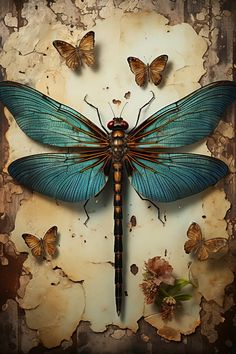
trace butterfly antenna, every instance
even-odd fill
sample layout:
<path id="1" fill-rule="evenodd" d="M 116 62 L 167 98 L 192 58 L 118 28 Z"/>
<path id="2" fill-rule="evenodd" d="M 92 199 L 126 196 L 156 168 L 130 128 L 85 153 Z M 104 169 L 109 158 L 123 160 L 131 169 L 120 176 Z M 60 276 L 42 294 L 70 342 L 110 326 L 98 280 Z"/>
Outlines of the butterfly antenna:
<path id="1" fill-rule="evenodd" d="M 111 105 L 109 101 L 108 103 L 109 105 L 113 114 L 113 118 L 115 118 L 115 114 Z"/>
<path id="2" fill-rule="evenodd" d="M 87 100 L 87 95 L 85 95 L 84 100 L 87 104 L 96 110 L 100 124 L 103 129 L 104 129 L 107 134 L 108 134 L 108 131 L 107 130 L 102 123 L 102 122 L 98 108 L 92 104 Z"/>
<path id="3" fill-rule="evenodd" d="M 125 107 L 128 103 L 129 102 L 126 102 L 123 107 L 122 109 L 119 117 L 121 118 L 123 112 Z"/>

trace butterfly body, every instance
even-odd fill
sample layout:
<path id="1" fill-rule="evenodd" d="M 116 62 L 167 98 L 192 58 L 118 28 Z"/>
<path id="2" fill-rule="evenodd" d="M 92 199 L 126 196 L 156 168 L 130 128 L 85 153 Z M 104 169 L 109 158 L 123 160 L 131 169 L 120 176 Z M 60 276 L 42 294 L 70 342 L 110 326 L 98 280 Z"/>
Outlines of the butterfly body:
<path id="1" fill-rule="evenodd" d="M 24 240 L 27 245 L 31 250 L 32 255 L 36 257 L 48 256 L 52 257 L 54 256 L 56 251 L 57 231 L 57 227 L 53 226 L 46 232 L 43 238 L 39 238 L 31 234 L 23 234 L 22 236 Z"/>
<path id="2" fill-rule="evenodd" d="M 125 170 L 129 177 L 132 185 L 136 191 L 146 199 L 162 202 L 171 202 L 200 192 L 214 184 L 228 173 L 228 169 L 225 163 L 213 157 L 183 152 L 179 152 L 181 147 L 197 142 L 210 134 L 216 127 L 224 111 L 236 98 L 236 83 L 228 81 L 217 82 L 210 84 L 167 106 L 155 113 L 138 125 L 138 118 L 134 128 L 128 131 L 128 123 L 121 118 L 115 118 L 107 124 L 109 132 L 102 126 L 103 130 L 80 113 L 27 86 L 18 83 L 5 81 L 0 83 L 0 100 L 9 110 L 15 118 L 21 129 L 31 138 L 44 144 L 65 148 L 65 152 L 39 154 L 24 157 L 12 162 L 8 168 L 9 174 L 20 183 L 33 190 L 53 198 L 70 202 L 84 201 L 98 194 L 105 187 L 111 168 L 113 177 L 114 199 L 115 272 L 116 302 L 117 312 L 120 313 L 121 305 L 122 283 L 122 181 Z M 68 148 L 72 148 L 72 152 L 68 152 Z"/>
<path id="3" fill-rule="evenodd" d="M 128 57 L 127 61 L 128 61 L 131 70 L 134 74 L 137 85 L 142 86 L 140 87 L 145 86 L 147 82 L 153 82 L 156 86 L 160 84 L 162 77 L 161 73 L 165 68 L 168 60 L 168 56 L 166 55 L 161 55 L 154 59 L 151 63 L 152 64 L 146 64 L 139 59 L 135 57 Z"/>
<path id="4" fill-rule="evenodd" d="M 52 43 L 59 53 L 65 60 L 67 66 L 73 70 L 77 70 L 84 64 L 91 66 L 95 63 L 94 47 L 95 43 L 95 33 L 92 31 L 90 31 L 82 38 L 78 46 L 74 46 L 66 42 L 61 40 L 56 40 Z"/>

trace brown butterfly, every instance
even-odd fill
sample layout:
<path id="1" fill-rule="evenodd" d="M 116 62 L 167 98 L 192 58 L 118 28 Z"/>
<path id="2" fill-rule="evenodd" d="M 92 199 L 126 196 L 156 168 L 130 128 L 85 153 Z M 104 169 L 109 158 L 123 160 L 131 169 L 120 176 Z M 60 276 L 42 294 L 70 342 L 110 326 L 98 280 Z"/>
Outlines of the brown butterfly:
<path id="1" fill-rule="evenodd" d="M 36 257 L 40 257 L 44 255 L 48 255 L 53 257 L 56 251 L 57 231 L 57 227 L 53 226 L 46 232 L 43 238 L 44 239 L 40 238 L 40 239 L 33 235 L 29 234 L 24 234 L 21 236 L 25 239 L 24 240 L 27 245 L 31 250 L 32 254 Z"/>
<path id="2" fill-rule="evenodd" d="M 94 52 L 95 38 L 95 33 L 93 31 L 87 32 L 81 40 L 78 46 L 74 46 L 64 41 L 58 40 L 53 41 L 54 46 L 62 57 L 66 60 L 66 65 L 70 68 L 74 70 L 77 70 L 81 65 L 85 63 L 86 65 L 91 66 L 94 64 L 95 60 Z"/>
<path id="3" fill-rule="evenodd" d="M 144 86 L 147 82 L 148 81 L 152 81 L 155 85 L 159 85 L 162 79 L 162 75 L 161 74 L 162 72 L 165 68 L 168 60 L 168 56 L 166 55 L 161 55 L 152 61 L 150 65 L 149 64 L 145 64 L 139 59 L 135 57 L 128 57 L 127 60 L 129 64 L 131 70 L 135 75 L 135 79 L 136 83 L 140 86 Z"/>
<path id="4" fill-rule="evenodd" d="M 228 240 L 225 238 L 221 238 L 219 237 L 206 240 L 202 237 L 202 233 L 200 227 L 197 223 L 192 223 L 189 227 L 187 234 L 189 240 L 186 241 L 184 245 L 184 249 L 187 254 L 192 253 L 192 252 L 197 256 L 198 260 L 203 261 L 209 258 L 209 254 L 216 253 L 218 252 L 228 244 Z"/>

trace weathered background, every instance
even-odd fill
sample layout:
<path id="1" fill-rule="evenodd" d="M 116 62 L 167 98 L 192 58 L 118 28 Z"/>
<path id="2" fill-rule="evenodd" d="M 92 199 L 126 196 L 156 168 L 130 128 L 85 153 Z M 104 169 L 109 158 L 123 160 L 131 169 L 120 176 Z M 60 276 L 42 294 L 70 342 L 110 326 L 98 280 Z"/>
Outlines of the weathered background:
<path id="1" fill-rule="evenodd" d="M 234 301 L 235 287 L 232 277 L 235 267 L 236 246 L 234 241 L 236 216 L 235 195 L 235 106 L 230 108 L 213 136 L 208 139 L 207 145 L 212 154 L 226 161 L 230 167 L 230 175 L 219 186 L 224 188 L 229 203 L 225 201 L 225 194 L 216 189 L 210 202 L 206 193 L 200 200 L 193 199 L 187 204 L 190 216 L 201 219 L 201 202 L 208 222 L 202 226 L 211 233 L 211 237 L 228 235 L 230 240 L 230 252 L 223 273 L 215 271 L 212 278 L 206 274 L 208 285 L 202 278 L 201 299 L 200 326 L 193 325 L 189 333 L 180 324 L 181 342 L 169 341 L 158 335 L 155 329 L 141 317 L 153 313 L 145 308 L 133 313 L 129 308 L 143 306 L 143 300 L 137 287 L 138 282 L 132 286 L 132 277 L 126 307 L 128 315 L 123 324 L 110 314 L 114 311 L 112 282 L 113 272 L 111 264 L 112 233 L 105 236 L 109 241 L 109 248 L 99 246 L 99 239 L 95 240 L 95 253 L 104 258 L 97 258 L 90 253 L 90 237 L 103 228 L 112 231 L 112 218 L 105 227 L 101 220 L 107 220 L 96 207 L 96 203 L 91 207 L 92 219 L 88 230 L 78 231 L 77 224 L 59 225 L 62 215 L 59 211 L 52 222 L 61 227 L 60 256 L 53 264 L 37 265 L 27 253 L 27 249 L 20 237 L 23 232 L 41 233 L 52 225 L 45 222 L 50 212 L 58 207 L 45 197 L 32 196 L 30 192 L 15 184 L 6 172 L 5 166 L 13 159 L 35 152 L 27 147 L 33 144 L 17 131 L 11 118 L 6 119 L 2 106 L 0 126 L 0 163 L 1 167 L 0 184 L 0 349 L 1 353 L 146 353 L 234 353 L 236 344 L 235 335 L 236 321 Z M 0 4 L 1 66 L 2 79 L 16 80 L 34 87 L 69 105 L 76 105 L 76 100 L 81 103 L 85 92 L 95 101 L 106 117 L 110 113 L 105 106 L 113 98 L 122 99 L 129 89 L 136 99 L 129 103 L 126 113 L 128 117 L 133 115 L 133 107 L 148 99 L 150 86 L 145 92 L 136 87 L 126 62 L 123 67 L 119 62 L 131 54 L 149 60 L 150 52 L 144 52 L 143 42 L 133 45 L 141 32 L 131 15 L 137 14 L 140 23 L 149 23 L 147 38 L 151 37 L 152 25 L 156 20 L 158 14 L 167 18 L 159 17 L 160 33 L 166 25 L 172 32 L 179 28 L 189 40 L 189 48 L 183 45 L 186 57 L 177 51 L 181 46 L 177 39 L 171 48 L 155 42 L 159 54 L 166 53 L 171 57 L 172 69 L 170 65 L 165 84 L 160 92 L 155 88 L 159 101 L 153 108 L 155 112 L 160 101 L 164 105 L 192 91 L 201 85 L 218 80 L 235 80 L 236 67 L 235 54 L 236 1 L 176 1 L 162 0 L 158 1 L 60 0 L 17 1 L 1 0 Z M 51 46 L 55 34 L 61 39 L 76 43 L 77 36 L 92 28 L 98 36 L 104 35 L 104 46 L 99 47 L 99 66 L 96 75 L 87 69 L 78 79 L 70 73 Z M 151 223 L 148 218 L 140 228 L 129 233 L 131 239 L 133 233 L 145 256 L 164 256 L 165 246 L 169 252 L 168 258 L 178 270 L 186 272 L 180 276 L 186 276 L 188 257 L 177 261 L 180 241 L 176 241 L 176 249 L 171 249 L 171 244 L 158 240 L 159 250 L 153 253 L 148 251 L 152 246 L 147 242 L 147 251 L 141 241 L 153 229 L 155 214 L 153 210 Z M 76 261 L 72 255 L 73 243 L 64 244 L 66 230 L 71 226 L 72 239 L 82 248 Z M 114 42 L 120 43 L 119 51 L 110 50 L 105 37 L 106 27 L 114 34 Z M 65 219 L 75 218 L 78 210 L 83 221 L 82 207 L 62 209 Z M 127 254 L 126 265 L 138 264 L 141 280 L 143 259 Z M 180 213 L 182 226 L 178 225 L 175 233 L 184 232 L 192 219 L 184 220 Z M 128 214 L 143 215 L 143 211 L 137 210 L 135 201 L 127 210 Z M 82 304 L 84 278 L 87 305 L 86 312 Z M 172 217 L 176 214 L 174 210 L 167 210 L 167 227 L 164 232 L 168 233 L 168 216 Z M 220 294 L 209 294 L 206 288 L 220 289 Z M 76 80 L 84 86 L 77 95 Z M 81 311 L 80 324 L 77 317 L 71 319 L 76 311 Z M 116 38 L 116 25 L 124 37 Z M 89 116 L 92 112 L 83 106 L 84 113 Z M 70 293 L 68 299 L 63 297 L 67 288 Z M 70 333 L 62 333 L 72 327 L 77 328 Z M 106 299 L 106 293 L 111 294 L 109 305 Z M 70 313 L 70 321 L 67 326 L 66 314 Z M 200 205 L 195 211 L 192 202 Z M 188 23 L 196 33 L 182 23 Z M 130 52 L 126 50 L 137 48 L 137 52 Z M 194 307 L 199 314 L 199 303 Z M 178 67 L 181 60 L 187 64 Z M 228 283 L 223 299 L 224 285 Z M 39 304 L 36 296 L 43 297 Z M 52 312 L 47 309 L 48 302 Z M 83 265 L 87 258 L 90 262 Z M 31 24 L 31 31 L 26 29 Z M 218 220 L 216 226 L 215 213 Z M 223 285 L 219 287 L 220 279 Z M 57 301 L 58 307 L 53 307 Z M 112 86 L 118 87 L 113 91 Z M 71 264 L 67 261 L 71 257 Z M 127 37 L 130 43 L 125 42 Z M 128 216 L 126 222 L 128 228 Z"/>

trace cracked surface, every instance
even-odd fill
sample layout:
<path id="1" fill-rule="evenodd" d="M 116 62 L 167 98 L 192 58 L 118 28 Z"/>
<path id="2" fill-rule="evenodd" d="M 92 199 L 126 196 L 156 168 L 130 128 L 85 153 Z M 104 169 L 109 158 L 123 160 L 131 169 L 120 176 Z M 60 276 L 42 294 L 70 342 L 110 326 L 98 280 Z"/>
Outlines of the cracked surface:
<path id="1" fill-rule="evenodd" d="M 18 302 L 25 311 L 24 344 L 25 352 L 31 348 L 27 338 L 34 338 L 33 347 L 40 341 L 49 348 L 62 344 L 65 348 L 70 345 L 70 338 L 81 320 L 90 322 L 91 329 L 96 332 L 103 331 L 113 323 L 121 328 L 104 332 L 104 336 L 117 342 L 128 337 L 127 327 L 136 333 L 140 317 L 144 316 L 146 322 L 151 324 L 159 335 L 169 340 L 181 341 L 181 334 L 193 333 L 202 320 L 201 332 L 213 343 L 217 338 L 216 324 L 224 322 L 224 287 L 232 281 L 232 272 L 225 262 L 219 273 L 213 265 L 214 271 L 208 272 L 209 263 L 193 264 L 192 269 L 199 285 L 192 300 L 184 304 L 181 320 L 164 323 L 154 307 L 144 305 L 144 298 L 139 288 L 144 261 L 153 256 L 162 255 L 174 266 L 174 270 L 180 277 L 188 277 L 190 256 L 184 254 L 183 246 L 189 224 L 193 221 L 199 223 L 209 237 L 228 237 L 224 217 L 230 206 L 223 191 L 213 188 L 200 195 L 168 205 L 159 205 L 167 217 L 165 228 L 157 221 L 155 209 L 139 199 L 131 187 L 125 195 L 126 213 L 137 217 L 138 223 L 129 233 L 130 217 L 125 220 L 126 237 L 125 246 L 126 290 L 124 317 L 118 320 L 115 313 L 113 281 L 114 271 L 113 267 L 112 204 L 108 190 L 102 193 L 88 204 L 90 218 L 87 229 L 83 224 L 85 217 L 82 206 L 57 202 L 23 190 L 3 174 L 2 199 L 0 205 L 0 221 L 5 239 L 14 227 L 14 212 L 17 212 L 14 231 L 10 234 L 18 252 L 29 252 L 21 236 L 25 232 L 40 234 L 54 224 L 58 226 L 60 237 L 58 258 L 39 264 L 30 254 L 24 264 L 26 271 L 20 279 L 21 286 L 18 290 Z M 219 21 L 230 21 L 230 12 L 222 11 L 216 0 L 211 15 L 206 5 L 188 17 L 194 29 L 188 23 L 181 23 L 181 4 L 173 1 L 161 10 L 166 17 L 157 14 L 152 10 L 159 11 L 161 5 L 156 1 L 100 1 L 58 0 L 54 2 L 33 1 L 23 4 L 20 17 L 8 11 L 0 23 L 2 39 L 4 45 L 0 60 L 7 79 L 27 84 L 78 110 L 97 124 L 96 114 L 83 101 L 85 94 L 99 108 L 103 121 L 109 121 L 111 114 L 107 102 L 115 98 L 123 105 L 126 101 L 124 95 L 129 92 L 130 99 L 124 114 L 130 125 L 134 124 L 139 107 L 150 98 L 150 89 L 155 90 L 156 100 L 145 112 L 143 119 L 169 103 L 200 87 L 198 81 L 202 78 L 203 84 L 220 79 L 231 79 L 233 69 L 229 52 L 226 60 L 220 60 L 218 55 L 219 45 L 223 52 L 225 43 L 218 27 Z M 67 68 L 52 45 L 52 40 L 59 39 L 75 44 L 84 32 L 92 29 L 96 32 L 97 64 L 95 71 L 85 67 L 77 76 Z M 145 92 L 135 85 L 133 75 L 129 71 L 126 59 L 131 54 L 148 61 L 163 53 L 168 54 L 170 59 L 161 87 L 149 86 Z M 225 154 L 225 146 L 231 143 L 234 136 L 234 128 L 229 122 L 222 122 L 207 143 L 193 147 L 193 152 L 209 154 L 208 149 L 228 164 L 232 173 L 228 178 L 228 182 L 234 183 L 234 152 Z M 7 164 L 17 158 L 51 149 L 35 143 L 24 135 L 6 111 L 10 126 L 6 136 L 10 146 L 10 156 Z M 200 319 L 200 303 L 202 294 L 206 300 L 202 301 L 204 313 Z M 207 287 L 208 282 L 213 282 L 216 290 L 213 294 Z M 135 276 L 129 270 L 133 264 L 140 270 Z M 209 326 L 209 319 L 215 310 L 215 319 Z M 119 105 L 114 105 L 114 111 L 118 114 L 120 110 Z M 235 225 L 231 222 L 229 229 L 232 235 Z M 145 335 L 141 342 L 151 344 Z M 222 181 L 218 187 L 225 187 Z M 228 36 L 227 43 L 233 40 Z M 76 335 L 79 336 L 81 324 Z"/>

